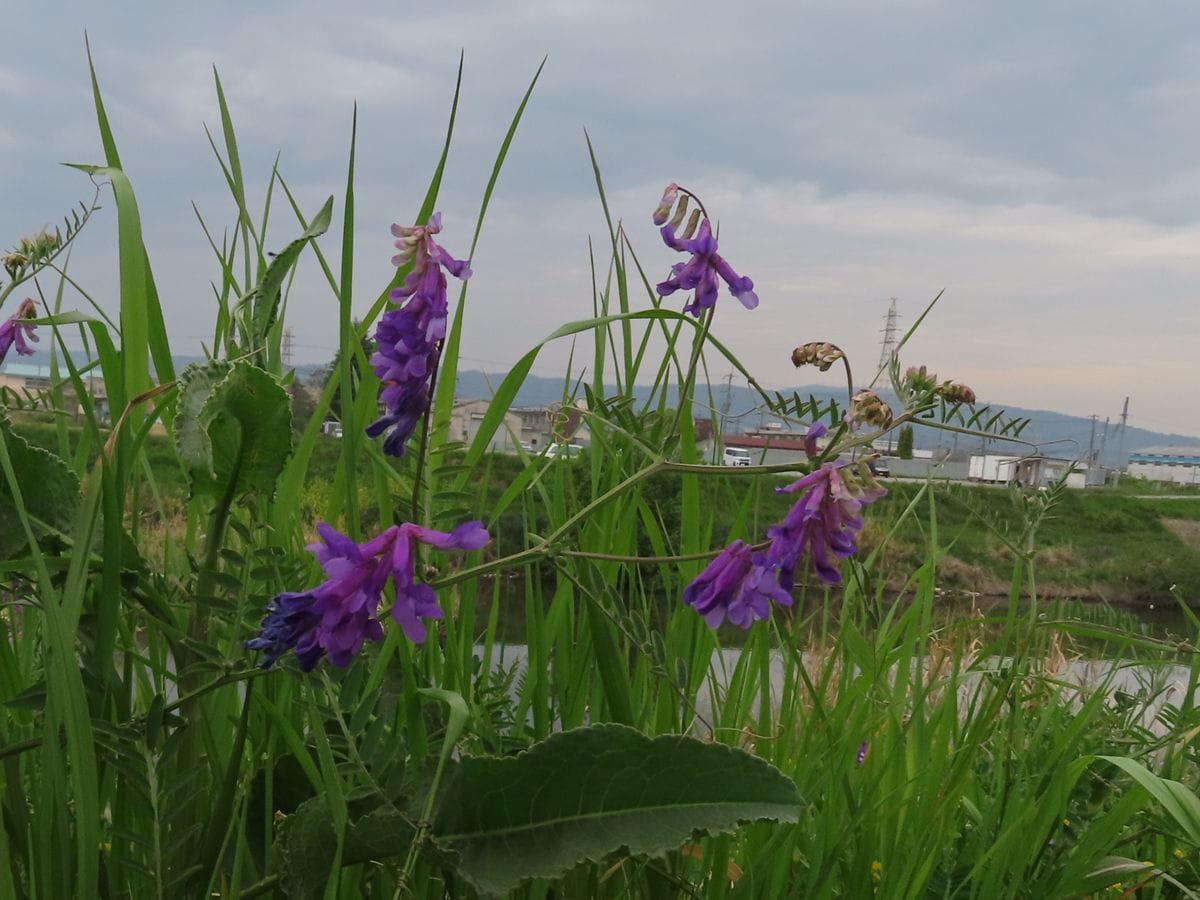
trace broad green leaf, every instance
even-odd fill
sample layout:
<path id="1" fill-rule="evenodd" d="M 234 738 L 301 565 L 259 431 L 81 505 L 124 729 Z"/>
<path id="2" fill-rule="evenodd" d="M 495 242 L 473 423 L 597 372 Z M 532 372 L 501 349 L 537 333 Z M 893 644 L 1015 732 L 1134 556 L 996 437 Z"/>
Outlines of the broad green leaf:
<path id="1" fill-rule="evenodd" d="M 287 897 L 299 900 L 321 897 L 335 860 L 337 843 L 332 817 L 325 796 L 317 796 L 303 803 L 283 821 L 277 838 L 283 865 L 282 886 Z M 350 823 L 347 829 L 341 863 L 348 865 L 400 856 L 408 853 L 415 831 L 410 819 L 391 806 L 380 806 Z"/>
<path id="2" fill-rule="evenodd" d="M 216 363 L 190 367 L 181 377 L 182 386 L 177 419 L 177 449 L 191 480 L 193 494 L 240 496 L 251 490 L 270 494 L 291 450 L 291 411 L 286 392 L 267 372 L 246 362 Z"/>
<path id="3" fill-rule="evenodd" d="M 233 364 L 221 361 L 211 361 L 204 364 L 191 364 L 180 373 L 175 438 L 177 452 L 186 469 L 190 472 L 200 471 L 207 478 L 215 477 L 212 468 L 212 449 L 208 434 L 200 425 L 201 412 L 216 387 L 231 371 Z"/>
<path id="4" fill-rule="evenodd" d="M 501 894 L 529 878 L 559 876 L 582 861 L 595 861 L 624 848 L 631 854 L 657 855 L 682 845 L 696 832 L 730 832 L 741 822 L 761 820 L 797 822 L 802 802 L 794 783 L 766 761 L 725 745 L 705 743 L 679 734 L 651 738 L 622 725 L 605 724 L 559 733 L 515 758 L 469 758 L 462 760 L 440 796 L 431 834 L 438 847 L 458 855 L 460 872 L 481 892 Z"/>
<path id="5" fill-rule="evenodd" d="M 7 416 L 0 409 L 0 423 L 16 475 L 23 487 L 24 509 L 34 533 L 39 539 L 48 534 L 70 535 L 80 500 L 78 479 L 63 461 L 53 453 L 31 445 L 23 438 L 13 433 Z M 12 487 L 4 480 L 0 480 L 0 560 L 10 560 L 27 546 L 27 534 L 13 500 Z"/>

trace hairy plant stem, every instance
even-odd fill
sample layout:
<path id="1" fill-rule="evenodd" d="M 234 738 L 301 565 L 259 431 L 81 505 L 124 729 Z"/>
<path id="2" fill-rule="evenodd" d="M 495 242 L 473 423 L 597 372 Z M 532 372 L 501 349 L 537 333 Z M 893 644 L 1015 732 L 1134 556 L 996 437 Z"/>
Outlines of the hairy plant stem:
<path id="1" fill-rule="evenodd" d="M 426 467 L 430 430 L 433 413 L 433 399 L 435 395 L 441 360 L 442 345 L 439 341 L 437 358 L 431 374 L 429 392 L 430 401 L 425 410 L 414 478 L 411 514 L 413 523 L 422 523 L 421 512 L 421 503 L 422 477 Z M 416 562 L 419 564 L 419 555 Z"/>
<path id="2" fill-rule="evenodd" d="M 203 645 L 208 641 L 209 614 L 208 603 L 216 588 L 220 557 L 235 495 L 241 462 L 240 446 L 226 490 L 210 514 L 208 530 L 205 536 L 205 557 L 197 580 L 195 609 L 187 625 L 187 637 L 193 643 Z M 185 741 L 180 751 L 180 766 L 185 771 L 199 764 L 203 754 L 204 736 L 201 673 L 195 665 L 202 658 L 200 652 L 182 641 L 178 646 L 179 688 L 182 702 L 180 707 L 189 727 L 189 739 Z M 193 816 L 199 813 L 199 797 L 194 800 Z"/>

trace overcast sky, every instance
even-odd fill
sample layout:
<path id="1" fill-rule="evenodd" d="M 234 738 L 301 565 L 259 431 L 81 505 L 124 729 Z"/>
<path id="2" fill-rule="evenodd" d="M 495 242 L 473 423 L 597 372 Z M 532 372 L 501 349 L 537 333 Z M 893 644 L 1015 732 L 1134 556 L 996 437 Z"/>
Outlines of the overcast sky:
<path id="1" fill-rule="evenodd" d="M 544 54 L 549 58 L 512 149 L 474 259 L 463 351 L 465 367 L 501 371 L 559 323 L 591 314 L 588 237 L 602 250 L 607 240 L 582 132 L 586 127 L 598 152 L 614 216 L 622 218 L 651 279 L 662 279 L 676 256 L 661 244 L 649 218 L 666 182 L 677 181 L 700 193 L 720 227 L 722 254 L 756 284 L 762 305 L 752 313 L 724 294 L 713 329 L 766 384 L 786 388 L 822 377 L 790 367 L 790 348 L 808 340 L 833 340 L 848 349 L 861 377 L 875 366 L 889 297 L 897 297 L 904 328 L 940 289 L 946 294 L 903 357 L 973 386 L 981 399 L 1116 419 L 1128 394 L 1131 425 L 1200 435 L 1200 305 L 1200 8 L 1191 3 L 744 3 L 552 2 L 429 4 L 305 2 L 282 4 L 25 4 L 7 19 L 0 75 L 0 246 L 50 223 L 90 191 L 87 179 L 58 162 L 103 162 L 87 76 L 83 33 L 86 28 L 118 145 L 140 200 L 146 239 L 176 353 L 197 353 L 211 335 L 217 267 L 192 210 L 193 201 L 217 233 L 232 220 L 230 202 L 203 128 L 220 129 L 211 68 L 219 70 L 237 129 L 253 207 L 260 209 L 274 156 L 307 213 L 344 188 L 352 103 L 359 109 L 355 310 L 364 313 L 391 273 L 389 224 L 415 216 L 442 141 L 460 48 L 466 60 L 459 120 L 441 201 L 446 248 L 465 255 L 485 180 L 509 119 Z M 307 261 L 294 288 L 288 314 L 299 362 L 328 360 L 336 342 L 336 308 L 317 268 Z M 115 222 L 109 201 L 74 253 L 73 272 L 105 306 L 115 306 Z M 298 231 L 280 203 L 268 243 L 279 248 Z M 570 347 L 546 350 L 534 371 L 560 374 Z M 337 259 L 340 227 L 321 243 Z"/>

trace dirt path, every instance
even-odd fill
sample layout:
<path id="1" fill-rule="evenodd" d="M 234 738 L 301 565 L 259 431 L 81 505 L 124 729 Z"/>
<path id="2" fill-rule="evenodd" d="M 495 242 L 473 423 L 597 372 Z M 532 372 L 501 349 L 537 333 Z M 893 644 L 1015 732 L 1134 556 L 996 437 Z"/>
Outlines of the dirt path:
<path id="1" fill-rule="evenodd" d="M 1186 545 L 1194 549 L 1200 550 L 1200 520 L 1168 518 L 1164 517 L 1160 519 L 1162 524 L 1176 535 Z"/>

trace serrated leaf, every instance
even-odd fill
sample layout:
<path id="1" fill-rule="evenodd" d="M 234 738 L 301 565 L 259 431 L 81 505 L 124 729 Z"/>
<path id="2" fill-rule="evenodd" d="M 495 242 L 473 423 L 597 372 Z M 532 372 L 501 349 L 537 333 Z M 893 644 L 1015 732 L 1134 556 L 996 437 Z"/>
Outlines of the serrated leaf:
<path id="1" fill-rule="evenodd" d="M 282 886 L 287 897 L 297 900 L 322 897 L 335 858 L 336 836 L 327 802 L 323 796 L 317 796 L 304 802 L 282 822 L 277 842 L 283 863 Z M 354 821 L 348 826 L 343 846 L 342 865 L 348 865 L 407 854 L 415 831 L 410 821 L 394 808 L 381 806 Z"/>
<path id="2" fill-rule="evenodd" d="M 177 415 L 177 447 L 188 471 L 193 494 L 241 496 L 252 490 L 269 496 L 291 450 L 291 411 L 286 392 L 267 372 L 245 361 L 232 364 L 213 363 L 188 369 Z"/>
<path id="3" fill-rule="evenodd" d="M 684 843 L 696 832 L 730 832 L 741 822 L 766 819 L 796 823 L 802 803 L 794 783 L 766 761 L 722 744 L 708 744 L 679 734 L 651 738 L 622 725 L 605 724 L 559 733 L 514 758 L 463 758 L 439 798 L 431 834 L 438 848 L 457 854 L 459 871 L 481 892 L 500 895 L 531 877 L 558 877 L 582 861 L 595 861 L 624 848 L 634 855 L 659 855 Z"/>
<path id="4" fill-rule="evenodd" d="M 13 467 L 32 531 L 37 539 L 52 533 L 66 537 L 70 535 L 80 500 L 78 479 L 63 461 L 53 453 L 32 445 L 11 430 L 11 423 L 0 408 L 0 427 Z M 6 479 L 0 478 L 0 560 L 12 559 L 24 549 L 28 542 L 27 533 L 14 503 L 12 487 Z"/>
<path id="5" fill-rule="evenodd" d="M 213 478 L 211 442 L 206 431 L 201 427 L 200 418 L 202 410 L 218 384 L 228 375 L 232 368 L 232 363 L 214 360 L 203 364 L 189 364 L 180 374 L 177 406 L 175 440 L 178 456 L 191 476 L 198 472 L 204 477 Z"/>

